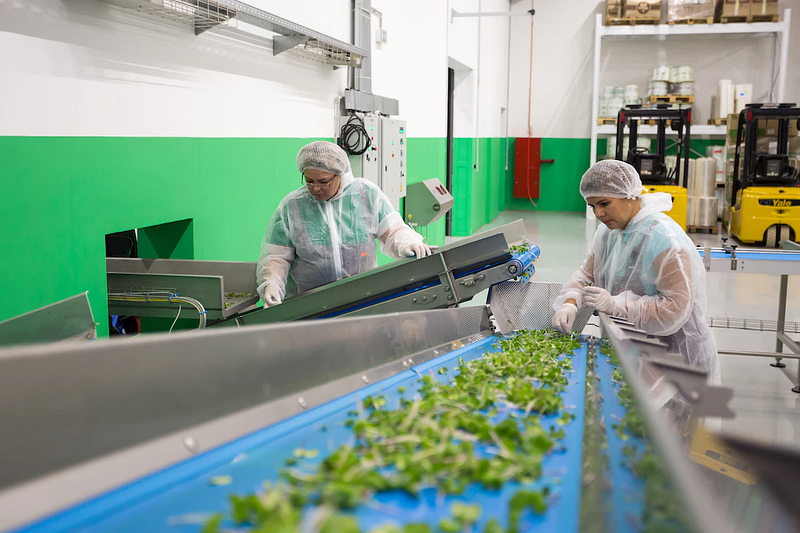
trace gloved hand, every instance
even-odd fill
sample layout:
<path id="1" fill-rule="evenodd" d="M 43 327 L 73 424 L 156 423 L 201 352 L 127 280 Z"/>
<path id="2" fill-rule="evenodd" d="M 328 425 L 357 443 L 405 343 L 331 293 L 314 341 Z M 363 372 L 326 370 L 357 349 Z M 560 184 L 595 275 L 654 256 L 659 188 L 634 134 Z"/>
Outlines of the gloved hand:
<path id="1" fill-rule="evenodd" d="M 607 290 L 596 286 L 586 286 L 583 290 L 585 304 L 595 308 L 598 311 L 606 313 L 613 316 L 625 316 L 625 309 L 619 304 L 615 300 Z"/>
<path id="2" fill-rule="evenodd" d="M 264 303 L 263 308 L 271 307 L 279 304 L 282 302 L 281 298 L 280 291 L 277 285 L 270 284 L 265 287 L 263 299 Z"/>
<path id="3" fill-rule="evenodd" d="M 571 332 L 578 310 L 577 306 L 571 303 L 564 303 L 554 315 L 552 319 L 552 326 L 563 333 L 568 334 Z"/>
<path id="4" fill-rule="evenodd" d="M 416 241 L 406 245 L 403 249 L 403 254 L 407 257 L 412 257 L 416 256 L 418 258 L 427 257 L 425 256 L 431 255 L 431 251 L 430 247 L 425 244 L 421 242 Z"/>

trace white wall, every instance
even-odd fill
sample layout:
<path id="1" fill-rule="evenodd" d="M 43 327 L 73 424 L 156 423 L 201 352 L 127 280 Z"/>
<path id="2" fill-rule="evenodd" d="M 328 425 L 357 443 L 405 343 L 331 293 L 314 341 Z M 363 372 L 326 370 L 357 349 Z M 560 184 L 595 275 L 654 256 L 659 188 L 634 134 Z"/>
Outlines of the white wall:
<path id="1" fill-rule="evenodd" d="M 83 135 L 291 137 L 330 136 L 334 101 L 346 85 L 346 70 L 295 59 L 287 54 L 273 57 L 266 37 L 233 38 L 231 33 L 214 32 L 195 37 L 189 27 L 158 23 L 95 0 L 0 0 L 0 69 L 0 135 Z M 457 137 L 494 137 L 506 134 L 500 109 L 506 105 L 507 35 L 511 32 L 510 134 L 517 137 L 527 134 L 530 17 L 482 17 L 481 25 L 480 86 L 475 76 L 478 69 L 478 18 L 449 18 L 449 7 L 462 12 L 513 10 L 523 12 L 531 8 L 532 0 L 408 0 L 401 2 L 374 0 L 374 7 L 382 12 L 390 42 L 373 48 L 373 88 L 376 93 L 398 99 L 411 136 L 443 137 L 446 129 L 446 65 L 458 64 L 455 125 Z M 536 4 L 531 120 L 535 137 L 589 137 L 594 16 L 604 5 L 599 0 L 539 0 Z M 771 53 L 769 39 L 704 40 L 702 54 L 688 42 L 607 42 L 601 83 L 618 84 L 633 82 L 644 86 L 647 69 L 658 62 L 694 65 L 698 81 L 697 119 L 703 121 L 709 114 L 710 96 L 717 79 L 726 75 L 737 81 L 753 80 L 757 94 L 766 92 L 764 57 Z M 251 4 L 349 43 L 352 29 L 352 0 L 249 0 Z M 800 102 L 800 0 L 780 0 L 780 8 L 795 8 L 786 100 Z"/>
<path id="2" fill-rule="evenodd" d="M 376 44 L 374 37 L 375 31 L 379 26 L 378 16 L 372 16 L 373 39 L 372 43 L 373 61 L 372 68 L 373 90 L 375 94 L 400 100 L 400 118 L 407 121 L 409 137 L 446 137 L 447 103 L 447 10 L 445 1 L 406 0 L 399 2 L 384 0 L 373 0 L 372 6 L 383 15 L 383 27 L 388 33 L 387 44 Z"/>
<path id="3" fill-rule="evenodd" d="M 505 137 L 505 122 L 500 109 L 507 107 L 507 70 L 509 18 L 504 16 L 484 16 L 482 17 L 455 17 L 448 25 L 448 47 L 449 65 L 456 70 L 454 97 L 454 136 L 459 137 Z M 508 12 L 510 8 L 509 0 L 449 0 L 450 7 L 460 13 Z"/>
<path id="4" fill-rule="evenodd" d="M 331 137 L 335 99 L 342 94 L 347 82 L 347 70 L 298 59 L 287 53 L 272 57 L 270 33 L 239 23 L 224 32 L 212 31 L 196 37 L 191 27 L 161 21 L 95 0 L 0 0 L 0 106 L 0 135 L 79 136 L 290 137 Z M 384 13 L 383 22 L 389 33 L 389 43 L 380 49 L 373 48 L 373 90 L 378 94 L 401 99 L 401 116 L 409 122 L 409 136 L 444 136 L 446 128 L 446 1 L 409 0 L 400 3 L 375 1 L 374 6 Z M 247 0 L 252 5 L 345 42 L 351 42 L 353 0 Z"/>
<path id="5" fill-rule="evenodd" d="M 270 49 L 211 32 L 196 37 L 188 26 L 160 23 L 148 17 L 93 0 L 30 0 L 0 3 L 0 49 L 15 52 L 0 54 L 0 77 L 13 82 L 0 85 L 0 135 L 190 136 L 297 137 L 329 135 L 334 97 L 342 92 L 346 82 L 346 71 L 281 55 L 274 58 Z M 327 16 L 327 29 L 341 38 L 351 31 L 344 17 Z M 316 2 L 318 9 L 327 15 L 331 8 L 322 0 Z M 338 11 L 347 13 L 348 0 L 337 0 Z"/>
<path id="6" fill-rule="evenodd" d="M 603 12 L 605 3 L 597 0 L 538 0 L 535 4 L 533 51 L 533 76 L 531 118 L 534 137 L 589 138 L 590 124 L 595 13 Z M 697 81 L 697 97 L 694 109 L 696 123 L 704 123 L 710 115 L 710 99 L 719 78 L 729 78 L 740 83 L 752 81 L 756 97 L 765 95 L 769 76 L 771 39 L 731 37 L 657 41 L 603 41 L 601 85 L 639 84 L 645 93 L 648 70 L 657 64 L 689 65 L 694 68 Z M 512 21 L 512 67 L 511 72 L 510 125 L 512 137 L 527 135 L 528 83 L 530 52 L 530 18 L 516 16 Z M 800 0 L 780 0 L 778 9 L 793 8 L 792 38 L 789 47 L 789 70 L 786 87 L 786 100 L 800 103 Z M 525 11 L 531 8 L 532 0 L 514 0 L 511 8 L 516 11 Z"/>

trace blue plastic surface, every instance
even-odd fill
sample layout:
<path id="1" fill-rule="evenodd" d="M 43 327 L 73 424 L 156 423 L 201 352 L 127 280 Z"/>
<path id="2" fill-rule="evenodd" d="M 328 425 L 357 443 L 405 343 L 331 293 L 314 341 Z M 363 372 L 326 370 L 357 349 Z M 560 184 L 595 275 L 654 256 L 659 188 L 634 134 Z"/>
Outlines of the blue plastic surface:
<path id="1" fill-rule="evenodd" d="M 608 445 L 609 470 L 611 487 L 611 512 L 606 514 L 611 523 L 607 525 L 609 531 L 625 533 L 638 531 L 644 506 L 645 481 L 634 474 L 627 464 L 631 461 L 621 453 L 626 445 L 635 446 L 637 458 L 644 452 L 645 444 L 631 435 L 626 442 L 618 436 L 614 426 L 620 423 L 626 412 L 625 408 L 620 404 L 617 394 L 621 386 L 612 380 L 612 374 L 615 369 L 608 361 L 606 356 L 598 351 L 596 371 L 599 378 L 599 385 L 603 400 L 601 409 Z"/>
<path id="2" fill-rule="evenodd" d="M 800 261 L 800 254 L 796 253 L 783 253 L 777 252 L 773 253 L 767 252 L 754 252 L 738 251 L 737 249 L 737 259 L 746 260 L 760 260 L 783 261 Z M 712 259 L 730 259 L 732 253 L 717 251 L 712 251 Z M 698 251 L 701 257 L 703 256 L 703 249 L 699 247 Z"/>
<path id="3" fill-rule="evenodd" d="M 213 513 L 231 511 L 227 496 L 232 493 L 243 494 L 260 490 L 265 480 L 276 480 L 286 458 L 291 457 L 295 448 L 320 450 L 319 458 L 302 460 L 298 468 L 312 473 L 324 456 L 352 440 L 352 431 L 343 424 L 360 399 L 368 395 L 384 394 L 389 408 L 397 408 L 401 397 L 411 398 L 417 393 L 420 379 L 415 372 L 407 371 L 269 427 L 86 502 L 20 530 L 33 533 L 75 531 L 100 532 L 145 532 L 196 533 Z M 520 522 L 520 531 L 555 531 L 570 533 L 577 531 L 580 495 L 585 382 L 586 348 L 585 343 L 573 356 L 573 370 L 569 375 L 569 384 L 563 394 L 565 406 L 576 417 L 564 428 L 565 438 L 560 443 L 565 449 L 553 452 L 543 460 L 543 476 L 534 487 L 550 486 L 549 509 L 542 517 L 527 512 Z M 363 531 L 385 523 L 427 522 L 434 528 L 442 518 L 449 516 L 452 503 L 462 501 L 480 504 L 483 510 L 476 532 L 495 516 L 505 528 L 509 500 L 521 487 L 513 482 L 498 491 L 487 491 L 476 485 L 470 486 L 464 494 L 456 497 L 438 497 L 435 489 L 423 489 L 418 500 L 400 492 L 383 493 L 368 505 L 362 506 L 354 512 Z M 456 373 L 458 356 L 468 362 L 490 351 L 497 338 L 492 337 L 415 367 L 420 374 L 428 373 L 442 382 L 451 380 Z M 210 479 L 216 476 L 231 476 L 229 486 L 212 486 Z M 542 418 L 542 426 L 548 428 L 556 425 L 558 416 Z M 407 387 L 402 396 L 397 390 L 400 385 Z M 438 374 L 438 368 L 449 368 L 444 375 Z M 233 522 L 225 521 L 222 527 L 231 527 Z"/>

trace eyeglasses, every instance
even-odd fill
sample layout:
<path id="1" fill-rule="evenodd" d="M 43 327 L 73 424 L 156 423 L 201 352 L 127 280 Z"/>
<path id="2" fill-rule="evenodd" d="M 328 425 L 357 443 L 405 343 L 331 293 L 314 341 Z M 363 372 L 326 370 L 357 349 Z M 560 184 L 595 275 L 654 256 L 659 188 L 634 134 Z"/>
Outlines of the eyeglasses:
<path id="1" fill-rule="evenodd" d="M 302 180 L 305 185 L 310 188 L 314 188 L 315 186 L 319 186 L 325 188 L 331 186 L 336 179 L 336 175 L 332 178 L 315 181 L 309 181 L 309 178 L 302 176 Z"/>

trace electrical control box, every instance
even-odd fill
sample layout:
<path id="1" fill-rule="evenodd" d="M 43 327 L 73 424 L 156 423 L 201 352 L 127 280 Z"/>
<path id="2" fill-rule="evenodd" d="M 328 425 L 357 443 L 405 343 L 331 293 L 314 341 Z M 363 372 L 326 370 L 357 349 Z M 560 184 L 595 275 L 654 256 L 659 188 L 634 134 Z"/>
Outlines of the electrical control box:
<path id="1" fill-rule="evenodd" d="M 399 199 L 406 196 L 406 154 L 407 148 L 406 121 L 389 118 L 380 118 L 380 151 L 381 188 L 390 200 L 394 208 L 399 210 Z"/>
<path id="2" fill-rule="evenodd" d="M 353 176 L 364 178 L 382 188 L 380 160 L 381 149 L 380 142 L 380 126 L 381 118 L 376 116 L 357 114 L 363 123 L 371 146 L 361 155 L 350 155 L 349 159 L 351 164 Z M 341 138 L 343 126 L 349 124 L 353 126 L 346 128 L 344 134 L 348 136 L 351 146 L 357 146 L 358 150 L 363 149 L 366 141 L 355 126 L 362 123 L 352 116 L 341 116 L 336 119 L 335 130 L 335 138 Z"/>
<path id="3" fill-rule="evenodd" d="M 436 177 L 424 181 L 408 185 L 407 195 L 405 203 L 406 222 L 412 226 L 426 226 L 434 222 L 451 210 L 454 204 L 454 200 L 451 194 Z"/>

